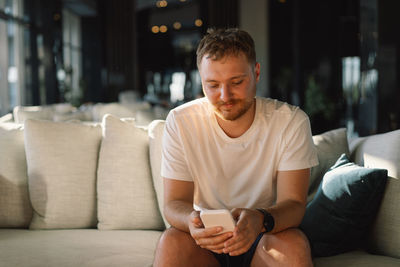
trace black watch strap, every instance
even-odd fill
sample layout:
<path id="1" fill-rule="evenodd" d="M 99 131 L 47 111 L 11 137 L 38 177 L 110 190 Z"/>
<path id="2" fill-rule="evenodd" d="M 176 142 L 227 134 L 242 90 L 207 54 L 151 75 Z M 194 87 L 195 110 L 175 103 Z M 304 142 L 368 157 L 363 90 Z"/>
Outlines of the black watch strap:
<path id="1" fill-rule="evenodd" d="M 257 209 L 258 211 L 262 213 L 264 217 L 263 224 L 266 231 L 267 232 L 271 232 L 273 229 L 275 225 L 275 222 L 273 217 L 269 212 L 264 209 Z"/>

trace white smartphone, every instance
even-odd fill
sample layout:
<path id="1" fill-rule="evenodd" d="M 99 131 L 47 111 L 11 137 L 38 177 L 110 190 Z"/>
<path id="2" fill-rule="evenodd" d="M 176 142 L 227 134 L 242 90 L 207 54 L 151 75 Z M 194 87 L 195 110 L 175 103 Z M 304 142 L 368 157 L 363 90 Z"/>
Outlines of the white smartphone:
<path id="1" fill-rule="evenodd" d="M 209 228 L 219 226 L 223 227 L 223 230 L 217 234 L 221 234 L 227 232 L 233 232 L 234 229 L 236 224 L 231 214 L 228 210 L 224 209 L 220 209 L 218 210 L 204 210 L 200 212 L 200 217 L 202 221 L 205 228 Z"/>

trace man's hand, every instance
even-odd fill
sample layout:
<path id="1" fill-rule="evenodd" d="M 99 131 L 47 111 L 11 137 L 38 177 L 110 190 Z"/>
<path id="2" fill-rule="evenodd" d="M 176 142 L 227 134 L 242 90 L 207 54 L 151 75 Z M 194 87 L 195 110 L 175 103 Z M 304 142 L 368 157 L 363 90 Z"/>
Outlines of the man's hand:
<path id="1" fill-rule="evenodd" d="M 261 213 L 256 210 L 244 209 L 238 209 L 236 208 L 231 211 L 232 215 L 237 222 L 237 224 L 233 233 L 233 237 L 226 241 L 224 245 L 223 253 L 229 254 L 231 256 L 237 256 L 242 254 L 248 251 L 258 236 L 261 232 L 263 227 L 263 217 Z"/>
<path id="2" fill-rule="evenodd" d="M 224 246 L 224 242 L 233 236 L 233 232 L 228 232 L 218 235 L 218 233 L 222 231 L 222 227 L 205 228 L 202 222 L 198 211 L 193 211 L 190 215 L 188 224 L 190 233 L 197 245 L 198 245 L 202 248 L 207 249 L 214 252 L 219 254 L 223 252 Z"/>

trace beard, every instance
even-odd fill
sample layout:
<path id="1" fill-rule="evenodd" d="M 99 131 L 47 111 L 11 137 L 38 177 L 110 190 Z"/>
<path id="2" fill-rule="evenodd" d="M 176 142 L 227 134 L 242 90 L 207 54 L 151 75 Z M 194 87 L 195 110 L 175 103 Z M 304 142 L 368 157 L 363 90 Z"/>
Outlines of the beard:
<path id="1" fill-rule="evenodd" d="M 224 120 L 233 121 L 238 119 L 244 115 L 251 107 L 253 103 L 254 99 L 254 98 L 250 99 L 233 99 L 227 102 L 220 101 L 215 104 L 214 105 L 214 109 L 216 113 L 220 118 Z"/>

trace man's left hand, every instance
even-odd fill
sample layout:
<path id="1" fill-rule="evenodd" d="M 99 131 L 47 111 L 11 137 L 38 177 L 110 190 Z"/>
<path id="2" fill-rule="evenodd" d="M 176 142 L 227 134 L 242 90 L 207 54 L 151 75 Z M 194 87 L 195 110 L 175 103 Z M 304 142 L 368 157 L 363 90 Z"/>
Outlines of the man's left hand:
<path id="1" fill-rule="evenodd" d="M 223 252 L 232 256 L 237 256 L 242 254 L 248 251 L 253 243 L 261 232 L 263 227 L 263 215 L 259 211 L 255 210 L 247 209 L 236 208 L 231 211 L 232 215 L 237 222 L 237 224 L 234 230 L 232 237 L 224 243 L 225 247 L 223 250 Z"/>

